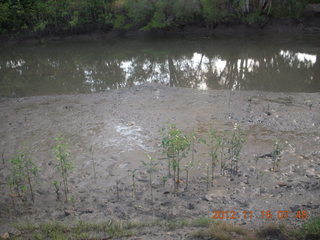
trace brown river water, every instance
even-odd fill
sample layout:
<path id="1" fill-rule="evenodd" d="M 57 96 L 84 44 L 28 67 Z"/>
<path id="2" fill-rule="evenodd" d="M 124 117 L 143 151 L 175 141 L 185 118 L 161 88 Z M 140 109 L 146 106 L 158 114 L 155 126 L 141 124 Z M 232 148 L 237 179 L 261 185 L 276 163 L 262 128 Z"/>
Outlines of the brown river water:
<path id="1" fill-rule="evenodd" d="M 140 39 L 72 40 L 17 44 L 9 47 L 0 47 L 0 97 L 18 97 L 63 94 L 69 94 L 99 92 L 107 90 L 134 86 L 150 82 L 161 83 L 169 86 L 195 88 L 203 90 L 212 89 L 257 90 L 283 92 L 320 92 L 320 34 L 268 35 L 257 35 L 250 34 L 238 36 L 216 36 L 209 39 L 187 39 L 172 37 L 152 39 L 148 38 Z"/>

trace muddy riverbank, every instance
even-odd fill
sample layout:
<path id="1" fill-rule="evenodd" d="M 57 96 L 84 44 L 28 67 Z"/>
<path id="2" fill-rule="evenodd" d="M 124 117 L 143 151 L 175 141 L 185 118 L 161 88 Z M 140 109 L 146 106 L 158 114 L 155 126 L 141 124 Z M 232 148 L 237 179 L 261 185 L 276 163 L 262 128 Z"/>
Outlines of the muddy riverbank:
<path id="1" fill-rule="evenodd" d="M 115 219 L 121 220 L 172 219 L 180 218 L 211 217 L 213 211 L 237 211 L 239 218 L 226 220 L 251 227 L 258 227 L 267 222 L 275 222 L 284 221 L 291 225 L 299 225 L 306 220 L 294 218 L 296 211 L 305 210 L 312 216 L 320 216 L 320 93 L 277 93 L 252 91 L 202 90 L 168 87 L 159 84 L 145 84 L 140 86 L 107 91 L 102 93 L 18 98 L 2 98 L 0 102 L 0 147 L 5 161 L 0 163 L 0 222 L 30 221 L 35 222 L 54 220 L 69 222 L 81 220 L 99 222 Z M 246 140 L 239 165 L 239 173 L 235 176 L 221 176 L 219 167 L 217 167 L 213 186 L 206 190 L 205 172 L 200 165 L 208 161 L 207 148 L 200 144 L 196 144 L 195 158 L 199 164 L 191 173 L 188 191 L 185 190 L 185 171 L 181 172 L 182 180 L 177 195 L 172 194 L 172 181 L 168 180 L 164 185 L 161 179 L 166 175 L 166 160 L 159 160 L 158 170 L 154 177 L 154 203 L 150 203 L 150 192 L 147 173 L 140 162 L 147 160 L 147 154 L 159 159 L 163 158 L 159 144 L 161 143 L 160 128 L 165 126 L 169 121 L 189 134 L 193 129 L 198 136 L 203 136 L 211 125 L 220 133 L 233 129 L 235 123 L 240 126 L 246 136 Z M 27 147 L 40 170 L 35 189 L 35 205 L 30 200 L 23 202 L 11 196 L 6 181 L 9 171 L 9 160 L 23 145 Z M 70 177 L 70 188 L 72 199 L 68 204 L 56 200 L 56 194 L 52 183 L 57 177 L 53 166 L 55 161 L 53 153 L 54 139 L 61 132 L 69 142 L 72 159 L 75 167 Z M 280 165 L 280 171 L 271 171 L 272 163 L 270 158 L 262 158 L 256 161 L 255 156 L 270 153 L 273 148 L 273 139 L 279 139 L 287 143 Z M 130 171 L 137 168 L 136 199 L 132 198 Z M 279 210 L 291 212 L 289 218 L 280 220 L 275 216 Z M 261 219 L 261 211 L 271 210 L 275 215 L 272 219 Z M 96 180 L 93 176 L 90 146 L 94 146 L 93 156 L 96 166 Z M 244 211 L 253 211 L 253 219 L 246 219 L 240 214 Z M 190 160 L 191 155 L 184 160 L 185 165 Z"/>

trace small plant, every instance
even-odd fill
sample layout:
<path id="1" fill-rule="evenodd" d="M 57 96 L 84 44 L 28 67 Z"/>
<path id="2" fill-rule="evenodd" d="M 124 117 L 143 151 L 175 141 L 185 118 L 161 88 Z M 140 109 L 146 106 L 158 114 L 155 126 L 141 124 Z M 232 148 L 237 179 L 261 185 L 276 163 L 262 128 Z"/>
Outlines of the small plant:
<path id="1" fill-rule="evenodd" d="M 206 168 L 206 190 L 208 191 L 209 190 L 210 176 L 210 167 L 208 163 L 205 164 Z"/>
<path id="2" fill-rule="evenodd" d="M 2 152 L 1 157 L 3 165 L 4 164 L 5 164 L 4 152 Z"/>
<path id="3" fill-rule="evenodd" d="M 147 172 L 149 176 L 149 180 L 150 194 L 151 203 L 153 206 L 153 173 L 157 171 L 157 167 L 156 169 L 157 164 L 156 159 L 152 157 L 149 155 L 147 155 L 149 161 L 147 162 L 141 161 Z"/>
<path id="4" fill-rule="evenodd" d="M 10 188 L 14 195 L 22 196 L 27 190 L 29 187 L 29 189 L 31 196 L 32 201 L 34 202 L 33 182 L 32 179 L 37 176 L 38 170 L 37 166 L 34 163 L 29 155 L 25 152 L 21 152 L 18 154 L 10 160 L 11 168 L 11 172 L 9 176 L 9 184 Z"/>
<path id="5" fill-rule="evenodd" d="M 52 183 L 54 187 L 56 195 L 56 200 L 59 201 L 60 201 L 61 194 L 60 191 L 60 187 L 61 183 L 56 180 L 55 179 Z"/>
<path id="6" fill-rule="evenodd" d="M 132 182 L 132 197 L 134 201 L 136 198 L 136 187 L 135 180 L 136 172 L 140 169 L 135 169 L 133 170 L 129 170 L 130 176 L 131 174 Z"/>
<path id="7" fill-rule="evenodd" d="M 167 176 L 163 176 L 161 179 L 161 181 L 163 185 L 164 188 L 168 180 L 168 177 Z"/>
<path id="8" fill-rule="evenodd" d="M 93 155 L 93 147 L 91 144 L 90 150 L 91 154 L 91 158 L 93 170 L 94 180 L 96 183 L 96 165 Z"/>
<path id="9" fill-rule="evenodd" d="M 193 164 L 194 162 L 194 154 L 196 153 L 195 144 L 197 140 L 197 137 L 195 131 L 192 131 L 192 132 L 189 137 L 190 138 L 191 152 L 191 160 Z"/>
<path id="10" fill-rule="evenodd" d="M 185 135 L 184 135 L 180 129 L 176 128 L 176 126 L 172 124 L 170 125 L 169 125 L 168 129 L 162 129 L 163 133 L 163 137 L 161 145 L 163 149 L 163 152 L 167 155 L 168 159 L 168 175 L 170 178 L 170 169 L 172 165 L 172 167 L 174 174 L 174 184 L 179 184 L 180 182 L 180 161 L 187 156 L 188 150 L 190 149 L 190 145 L 189 138 Z"/>
<path id="11" fill-rule="evenodd" d="M 252 96 L 250 96 L 247 100 L 249 104 L 248 104 L 247 108 L 247 112 L 250 113 L 252 109 L 251 105 L 252 103 Z"/>
<path id="12" fill-rule="evenodd" d="M 228 150 L 230 162 L 231 171 L 235 176 L 238 172 L 238 166 L 240 158 L 240 154 L 244 144 L 245 140 L 244 134 L 243 133 L 237 124 L 235 124 L 234 127 L 231 137 L 228 142 Z"/>
<path id="13" fill-rule="evenodd" d="M 201 139 L 199 140 L 207 146 L 208 146 L 209 150 L 208 154 L 210 158 L 211 164 L 211 186 L 213 186 L 214 174 L 215 169 L 218 159 L 218 152 L 222 145 L 222 138 L 219 136 L 217 134 L 215 129 L 211 127 L 208 132 L 207 134 L 207 138 L 205 139 Z"/>
<path id="14" fill-rule="evenodd" d="M 73 196 L 71 196 L 70 201 L 71 202 L 74 209 L 76 208 L 76 198 Z"/>
<path id="15" fill-rule="evenodd" d="M 256 177 L 258 181 L 259 179 L 259 193 L 261 196 L 262 190 L 262 188 L 263 178 L 265 174 L 266 173 L 262 171 L 258 171 L 257 173 L 257 177 Z"/>
<path id="16" fill-rule="evenodd" d="M 119 195 L 120 190 L 119 185 L 120 187 L 120 181 L 117 175 L 116 182 L 116 189 L 117 201 L 121 200 L 120 199 L 120 193 Z"/>
<path id="17" fill-rule="evenodd" d="M 189 179 L 189 171 L 193 166 L 193 161 L 190 161 L 189 163 L 185 165 L 186 177 L 186 185 L 185 190 L 188 191 Z"/>
<path id="18" fill-rule="evenodd" d="M 273 151 L 271 152 L 272 166 L 272 170 L 275 171 L 279 171 L 279 168 L 280 162 L 282 158 L 282 153 L 285 147 L 283 143 L 281 141 L 277 140 L 275 140 L 273 146 Z"/>
<path id="19" fill-rule="evenodd" d="M 68 202 L 68 195 L 69 191 L 68 184 L 68 178 L 73 168 L 72 161 L 71 163 L 69 148 L 64 137 L 61 135 L 55 138 L 56 144 L 54 148 L 54 152 L 56 160 L 57 161 L 56 168 L 62 179 L 63 189 L 65 197 L 65 202 Z"/>
<path id="20" fill-rule="evenodd" d="M 221 136 L 220 147 L 220 175 L 224 175 L 225 171 L 227 167 L 227 164 L 225 158 L 225 148 L 227 140 L 224 136 L 222 138 Z"/>

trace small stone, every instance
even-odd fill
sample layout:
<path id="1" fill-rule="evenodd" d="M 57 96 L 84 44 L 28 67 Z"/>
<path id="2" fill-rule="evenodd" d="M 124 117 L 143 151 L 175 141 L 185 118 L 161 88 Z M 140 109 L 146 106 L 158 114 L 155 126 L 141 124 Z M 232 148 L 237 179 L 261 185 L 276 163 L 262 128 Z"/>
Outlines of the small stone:
<path id="1" fill-rule="evenodd" d="M 207 201 L 211 201 L 214 199 L 209 195 L 205 195 L 203 199 L 203 200 Z"/>
<path id="2" fill-rule="evenodd" d="M 283 187 L 288 186 L 286 185 L 288 184 L 281 182 L 277 184 L 279 187 Z"/>
<path id="3" fill-rule="evenodd" d="M 4 232 L 6 233 L 1 234 L 1 239 L 9 239 L 10 237 L 10 236 L 8 232 Z"/>
<path id="4" fill-rule="evenodd" d="M 72 213 L 69 211 L 65 210 L 64 213 L 65 216 L 68 216 Z"/>
<path id="5" fill-rule="evenodd" d="M 224 189 L 217 189 L 215 190 L 211 193 L 204 196 L 203 200 L 210 201 L 212 201 L 217 198 L 221 198 L 225 196 L 226 196 L 227 193 L 226 192 Z"/>
<path id="6" fill-rule="evenodd" d="M 4 234 L 8 233 L 9 235 L 10 238 L 10 234 L 16 236 L 22 235 L 21 234 L 21 232 L 19 230 L 12 226 L 8 224 L 6 224 L 1 226 L 0 227 L 0 234 L 1 238 Z M 5 237 L 4 239 L 6 239 Z"/>
<path id="7" fill-rule="evenodd" d="M 90 214 L 94 212 L 95 211 L 91 209 L 88 209 L 80 211 L 80 215 L 85 214 Z"/>
<path id="8" fill-rule="evenodd" d="M 301 207 L 299 205 L 295 205 L 291 207 L 290 206 L 290 210 L 294 212 L 298 212 L 296 211 L 300 210 Z"/>
<path id="9" fill-rule="evenodd" d="M 307 170 L 306 171 L 306 176 L 310 178 L 312 178 L 316 176 L 316 174 L 314 173 L 315 172 L 310 169 L 309 169 Z"/>
<path id="10" fill-rule="evenodd" d="M 187 207 L 189 210 L 193 210 L 195 208 L 194 204 L 190 203 L 189 202 Z"/>

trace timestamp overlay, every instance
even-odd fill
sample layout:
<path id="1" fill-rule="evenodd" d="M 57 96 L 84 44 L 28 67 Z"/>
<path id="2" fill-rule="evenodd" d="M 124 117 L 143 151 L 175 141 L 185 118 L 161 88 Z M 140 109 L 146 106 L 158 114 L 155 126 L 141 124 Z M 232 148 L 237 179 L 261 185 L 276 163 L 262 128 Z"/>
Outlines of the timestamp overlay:
<path id="1" fill-rule="evenodd" d="M 287 221 L 289 222 L 294 221 L 303 221 L 308 220 L 311 216 L 310 211 L 306 210 L 301 210 L 293 211 L 285 209 L 273 210 L 267 210 L 269 209 L 261 210 L 235 210 L 229 209 L 231 210 L 214 210 L 210 212 L 210 218 L 214 220 L 229 220 L 236 223 L 238 219 L 243 223 L 254 221 L 257 221 L 263 223 L 270 221 L 270 222 Z"/>

